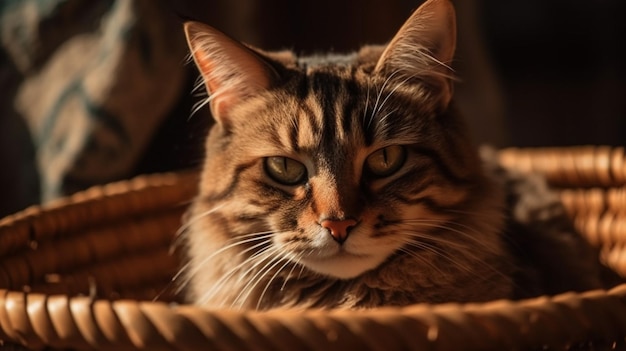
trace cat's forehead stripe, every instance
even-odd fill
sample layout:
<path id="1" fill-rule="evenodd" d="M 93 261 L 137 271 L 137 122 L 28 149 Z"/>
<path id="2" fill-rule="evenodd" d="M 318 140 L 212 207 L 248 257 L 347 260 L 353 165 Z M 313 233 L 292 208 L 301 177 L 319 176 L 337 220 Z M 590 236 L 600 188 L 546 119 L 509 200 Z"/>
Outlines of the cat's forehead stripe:
<path id="1" fill-rule="evenodd" d="M 320 123 L 323 127 L 320 136 L 323 141 L 323 145 L 327 147 L 334 145 L 337 140 L 344 140 L 353 133 L 354 118 L 353 111 L 357 108 L 359 96 L 357 83 L 351 78 L 347 72 L 326 72 L 322 71 L 309 74 L 310 88 L 314 97 L 321 109 L 321 115 L 317 116 Z"/>
<path id="2" fill-rule="evenodd" d="M 296 122 L 288 123 L 287 127 L 275 132 L 282 132 L 281 143 L 295 153 L 311 152 L 315 155 L 331 154 L 337 157 L 339 153 L 351 152 L 339 148 L 353 149 L 360 147 L 371 147 L 380 141 L 393 139 L 403 144 L 411 144 L 419 141 L 423 123 L 420 118 L 406 118 L 420 112 L 398 108 L 398 100 L 405 104 L 412 103 L 411 98 L 403 89 L 371 79 L 370 75 L 365 75 L 356 67 L 335 67 L 321 66 L 314 69 L 310 67 L 306 73 L 299 75 L 292 90 L 287 91 L 287 96 L 291 95 L 292 106 L 297 106 L 292 115 Z M 384 143 L 379 148 L 388 145 Z"/>
<path id="3" fill-rule="evenodd" d="M 360 96 L 358 87 L 356 83 L 352 80 L 348 80 L 345 85 L 346 90 L 345 92 L 346 100 L 343 105 L 343 109 L 341 119 L 342 125 L 342 129 L 349 135 L 353 130 L 353 126 L 354 112 L 357 107 L 357 100 Z"/>
<path id="4" fill-rule="evenodd" d="M 384 110 L 380 110 L 375 113 L 368 105 L 374 103 L 367 95 L 363 84 L 373 84 L 369 81 L 362 82 L 364 77 L 358 75 L 358 67 L 336 67 L 332 68 L 324 66 L 317 70 L 311 69 L 302 79 L 298 87 L 300 97 L 306 96 L 308 101 L 315 107 L 321 109 L 321 113 L 314 116 L 320 128 L 313 132 L 318 135 L 324 146 L 332 147 L 337 140 L 341 140 L 351 137 L 353 142 L 359 139 L 368 147 L 374 144 L 377 139 L 390 137 L 386 135 L 379 135 L 386 129 L 376 127 L 381 122 L 379 118 Z"/>
<path id="5" fill-rule="evenodd" d="M 296 149 L 315 149 L 317 146 L 319 135 L 321 130 L 317 124 L 315 109 L 306 105 L 302 105 L 299 115 L 299 121 L 297 135 L 297 140 L 294 142 L 297 144 Z"/>

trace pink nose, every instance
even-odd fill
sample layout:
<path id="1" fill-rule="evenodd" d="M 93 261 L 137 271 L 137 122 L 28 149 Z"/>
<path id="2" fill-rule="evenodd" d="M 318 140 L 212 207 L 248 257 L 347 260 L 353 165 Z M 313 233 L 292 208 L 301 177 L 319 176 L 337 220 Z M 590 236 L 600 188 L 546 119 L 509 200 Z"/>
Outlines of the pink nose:
<path id="1" fill-rule="evenodd" d="M 341 244 L 347 239 L 350 229 L 356 225 L 357 221 L 353 219 L 338 220 L 326 219 L 328 220 L 323 220 L 320 224 L 322 227 L 328 229 L 330 233 L 334 240 Z"/>

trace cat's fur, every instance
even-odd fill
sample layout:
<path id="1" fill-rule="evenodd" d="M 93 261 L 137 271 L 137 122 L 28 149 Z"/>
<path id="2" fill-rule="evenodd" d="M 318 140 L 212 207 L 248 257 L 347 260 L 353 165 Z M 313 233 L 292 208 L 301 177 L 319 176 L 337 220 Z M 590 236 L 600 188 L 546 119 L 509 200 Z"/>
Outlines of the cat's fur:
<path id="1" fill-rule="evenodd" d="M 191 302 L 216 307 L 259 308 L 291 307 L 358 308 L 426 302 L 481 301 L 599 287 L 593 255 L 569 224 L 559 202 L 537 181 L 511 175 L 490 162 L 482 163 L 452 102 L 452 62 L 456 40 L 454 11 L 449 0 L 429 0 L 416 11 L 387 46 L 366 46 L 357 53 L 297 58 L 292 52 L 267 53 L 244 46 L 211 27 L 193 21 L 184 24 L 192 55 L 210 95 L 208 102 L 216 122 L 209 135 L 206 146 L 207 153 L 198 196 L 190 210 L 183 236 L 188 259 L 181 280 Z"/>

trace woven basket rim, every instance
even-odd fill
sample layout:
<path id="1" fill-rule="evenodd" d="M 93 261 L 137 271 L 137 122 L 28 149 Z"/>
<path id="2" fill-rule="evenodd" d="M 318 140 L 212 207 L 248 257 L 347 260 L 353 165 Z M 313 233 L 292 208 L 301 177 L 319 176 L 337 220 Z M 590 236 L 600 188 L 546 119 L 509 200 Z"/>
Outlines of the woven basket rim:
<path id="1" fill-rule="evenodd" d="M 240 350 L 249 349 L 265 349 L 261 345 L 276 346 L 271 339 L 277 336 L 289 334 L 287 349 L 310 349 L 345 350 L 344 344 L 353 345 L 365 344 L 363 349 L 379 349 L 372 339 L 386 335 L 403 336 L 408 339 L 395 343 L 403 349 L 410 345 L 410 349 L 446 349 L 450 339 L 467 349 L 562 348 L 594 342 L 598 345 L 623 342 L 626 337 L 626 283 L 608 290 L 596 290 L 579 293 L 572 292 L 517 301 L 504 300 L 476 303 L 418 304 L 402 307 L 387 307 L 359 310 L 309 310 L 287 309 L 256 311 L 216 310 L 200 306 L 176 305 L 159 302 L 128 300 L 111 301 L 80 296 L 74 297 L 17 292 L 0 289 L 0 306 L 9 305 L 7 313 L 0 313 L 0 341 L 3 337 L 36 348 L 46 346 L 80 349 L 104 348 L 137 349 L 192 347 L 211 345 L 218 349 Z M 40 309 L 48 310 L 44 317 L 32 312 Z M 99 324 L 102 319 L 108 321 L 104 326 Z M 336 343 L 339 338 L 345 339 L 343 343 Z"/>

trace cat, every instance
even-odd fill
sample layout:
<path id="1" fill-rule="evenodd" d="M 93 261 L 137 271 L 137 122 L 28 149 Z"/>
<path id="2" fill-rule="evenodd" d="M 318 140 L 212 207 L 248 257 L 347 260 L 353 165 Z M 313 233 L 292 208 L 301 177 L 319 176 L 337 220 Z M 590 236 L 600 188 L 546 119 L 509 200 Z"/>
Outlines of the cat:
<path id="1" fill-rule="evenodd" d="M 498 166 L 491 151 L 479 155 L 453 102 L 454 73 L 450 67 L 456 47 L 455 11 L 449 0 L 427 0 L 410 17 L 387 45 L 365 46 L 355 53 L 298 57 L 290 51 L 267 52 L 247 46 L 204 24 L 190 20 L 183 25 L 192 56 L 209 96 L 206 101 L 215 120 L 206 142 L 206 157 L 197 196 L 189 210 L 182 236 L 187 263 L 181 270 L 179 280 L 189 302 L 214 308 L 270 309 L 275 308 L 367 308 L 418 303 L 473 302 L 527 297 L 570 290 L 584 290 L 601 286 L 595 254 L 574 230 L 558 200 L 541 179 L 519 175 Z"/>

